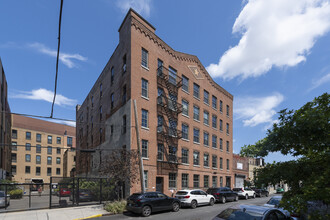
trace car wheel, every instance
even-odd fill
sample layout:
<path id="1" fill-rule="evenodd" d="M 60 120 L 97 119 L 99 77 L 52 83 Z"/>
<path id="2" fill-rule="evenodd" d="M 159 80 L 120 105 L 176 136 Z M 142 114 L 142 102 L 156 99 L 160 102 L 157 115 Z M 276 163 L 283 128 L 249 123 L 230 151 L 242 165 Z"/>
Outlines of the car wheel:
<path id="1" fill-rule="evenodd" d="M 256 198 L 256 194 L 253 194 L 253 198 L 255 199 Z"/>
<path id="2" fill-rule="evenodd" d="M 213 206 L 215 202 L 213 198 L 211 198 L 209 204 L 211 206 Z"/>
<path id="3" fill-rule="evenodd" d="M 239 197 L 237 196 L 235 196 L 234 201 L 238 201 Z"/>
<path id="4" fill-rule="evenodd" d="M 144 206 L 142 210 L 142 216 L 146 217 L 150 216 L 151 212 L 151 207 L 149 206 Z"/>
<path id="5" fill-rule="evenodd" d="M 197 206 L 197 202 L 198 201 L 194 200 L 191 202 L 191 208 L 195 209 Z"/>
<path id="6" fill-rule="evenodd" d="M 224 196 L 222 197 L 221 198 L 221 203 L 224 203 L 222 204 L 226 203 L 226 197 Z"/>
<path id="7" fill-rule="evenodd" d="M 248 194 L 246 194 L 245 197 L 246 201 L 249 197 Z"/>
<path id="8" fill-rule="evenodd" d="M 180 208 L 180 207 L 179 203 L 175 202 L 174 202 L 172 206 L 172 210 L 175 212 L 178 212 Z"/>
<path id="9" fill-rule="evenodd" d="M 269 195 L 269 193 L 266 193 L 266 197 L 270 196 Z"/>

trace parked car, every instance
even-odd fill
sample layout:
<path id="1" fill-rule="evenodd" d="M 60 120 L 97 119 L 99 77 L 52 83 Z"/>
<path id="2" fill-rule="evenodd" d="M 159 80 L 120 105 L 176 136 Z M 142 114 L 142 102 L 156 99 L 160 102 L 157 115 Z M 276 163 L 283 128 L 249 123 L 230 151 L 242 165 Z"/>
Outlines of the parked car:
<path id="1" fill-rule="evenodd" d="M 10 204 L 10 196 L 5 194 L 5 193 L 4 191 L 0 191 L 0 207 L 8 207 Z"/>
<path id="2" fill-rule="evenodd" d="M 171 210 L 175 212 L 179 211 L 180 207 L 180 200 L 179 200 L 175 198 L 169 197 L 162 193 L 158 192 L 147 192 L 145 193 L 135 193 L 128 197 L 127 202 L 126 209 L 131 212 L 135 213 L 140 214 L 145 217 L 149 216 L 152 212 L 162 211 L 167 210 Z"/>
<path id="3" fill-rule="evenodd" d="M 241 187 L 243 188 L 233 188 L 233 191 L 237 192 L 239 197 L 243 198 L 248 199 L 249 197 L 256 198 L 256 194 L 254 190 L 250 189 L 252 188 L 244 187 L 245 188 Z"/>
<path id="4" fill-rule="evenodd" d="M 255 192 L 257 197 L 261 197 L 264 196 L 268 197 L 269 195 L 269 191 L 265 190 L 267 189 L 261 188 L 250 188 L 253 189 Z"/>
<path id="5" fill-rule="evenodd" d="M 276 193 L 284 193 L 284 189 L 282 187 L 278 187 L 276 190 Z"/>
<path id="6" fill-rule="evenodd" d="M 292 220 L 292 218 L 287 216 L 280 210 L 272 208 L 260 206 L 252 205 L 237 205 L 226 209 L 212 219 L 215 220 L 266 220 L 272 220 L 276 219 L 277 220 L 281 219 L 282 220 Z"/>
<path id="7" fill-rule="evenodd" d="M 57 196 L 64 197 L 72 195 L 71 194 L 71 190 L 67 188 L 60 188 L 58 192 L 57 190 Z"/>
<path id="8" fill-rule="evenodd" d="M 287 216 L 296 216 L 296 213 L 295 215 L 291 215 L 290 212 L 281 208 L 279 208 L 279 205 L 282 198 L 282 195 L 277 195 L 279 196 L 273 196 L 265 205 L 264 203 L 264 207 L 274 208 L 278 208 L 280 210 Z M 292 218 L 295 219 L 297 218 Z"/>
<path id="9" fill-rule="evenodd" d="M 212 195 L 208 194 L 204 191 L 202 190 L 197 189 L 193 190 L 181 190 L 176 193 L 175 197 L 180 200 L 181 204 L 181 206 L 189 206 L 194 209 L 195 208 L 198 206 L 203 205 L 209 205 L 213 206 L 215 202 L 215 197 Z"/>
<path id="10" fill-rule="evenodd" d="M 79 202 L 93 201 L 94 200 L 94 196 L 92 192 L 90 191 L 92 190 L 86 189 L 79 189 L 78 196 L 79 194 Z M 74 200 L 73 199 L 73 193 L 71 193 L 70 196 L 70 201 Z M 75 194 L 75 199 L 74 199 L 75 201 L 74 202 L 78 201 L 77 200 L 77 194 Z"/>
<path id="11" fill-rule="evenodd" d="M 222 203 L 225 203 L 227 201 L 238 201 L 238 193 L 231 190 L 230 188 L 226 187 L 221 187 L 219 188 L 209 188 L 206 192 L 209 194 L 213 195 L 216 201 L 218 201 Z"/>

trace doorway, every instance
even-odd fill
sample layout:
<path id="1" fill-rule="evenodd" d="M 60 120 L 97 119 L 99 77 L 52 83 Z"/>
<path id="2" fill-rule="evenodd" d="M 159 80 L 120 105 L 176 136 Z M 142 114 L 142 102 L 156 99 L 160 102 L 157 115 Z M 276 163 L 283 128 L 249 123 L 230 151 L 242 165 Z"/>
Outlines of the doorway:
<path id="1" fill-rule="evenodd" d="M 163 177 L 156 177 L 156 191 L 163 193 Z"/>

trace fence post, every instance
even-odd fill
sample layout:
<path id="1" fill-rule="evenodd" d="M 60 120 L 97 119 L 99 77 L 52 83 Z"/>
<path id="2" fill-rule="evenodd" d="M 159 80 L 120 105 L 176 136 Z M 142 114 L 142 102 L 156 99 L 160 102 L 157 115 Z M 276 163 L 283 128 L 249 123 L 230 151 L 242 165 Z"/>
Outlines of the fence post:
<path id="1" fill-rule="evenodd" d="M 75 196 L 76 192 L 75 189 L 76 191 L 75 186 L 75 177 L 73 177 L 73 186 L 72 187 L 73 189 L 71 193 L 72 195 L 72 204 L 74 207 Z"/>
<path id="2" fill-rule="evenodd" d="M 4 194 L 5 198 L 5 211 L 7 208 L 7 194 L 8 196 L 7 189 L 7 184 L 5 184 L 5 196 Z"/>
<path id="3" fill-rule="evenodd" d="M 76 199 L 76 203 L 79 207 L 79 184 L 80 180 L 78 177 L 77 182 L 77 186 Z"/>
<path id="4" fill-rule="evenodd" d="M 101 177 L 100 180 L 100 205 L 102 202 L 102 182 L 103 182 Z"/>
<path id="5" fill-rule="evenodd" d="M 30 182 L 29 187 L 29 208 L 31 208 L 31 188 L 32 184 Z"/>
<path id="6" fill-rule="evenodd" d="M 50 177 L 50 182 L 49 189 L 50 187 L 49 192 L 49 209 L 51 209 L 52 199 L 52 177 Z"/>

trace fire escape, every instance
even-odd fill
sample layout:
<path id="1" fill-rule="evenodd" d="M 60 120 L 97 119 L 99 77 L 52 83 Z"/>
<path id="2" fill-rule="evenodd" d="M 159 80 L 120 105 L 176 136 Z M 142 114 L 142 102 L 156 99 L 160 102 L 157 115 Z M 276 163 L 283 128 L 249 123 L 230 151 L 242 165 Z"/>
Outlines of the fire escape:
<path id="1" fill-rule="evenodd" d="M 161 65 L 157 70 L 157 83 L 160 88 L 162 88 L 161 93 L 158 93 L 157 102 L 157 112 L 158 116 L 157 137 L 158 143 L 163 145 L 162 152 L 158 152 L 157 163 L 157 173 L 163 175 L 169 172 L 177 172 L 178 166 L 182 159 L 177 156 L 178 144 L 178 140 L 182 137 L 182 132 L 177 129 L 178 123 L 178 116 L 182 111 L 182 105 L 177 102 L 178 93 L 178 89 L 182 86 L 182 79 L 173 72 Z"/>

